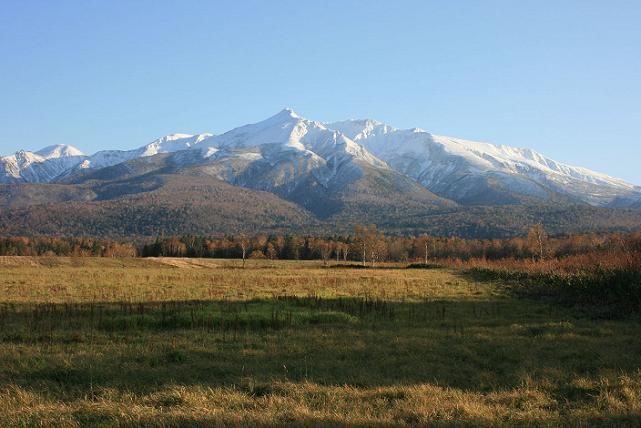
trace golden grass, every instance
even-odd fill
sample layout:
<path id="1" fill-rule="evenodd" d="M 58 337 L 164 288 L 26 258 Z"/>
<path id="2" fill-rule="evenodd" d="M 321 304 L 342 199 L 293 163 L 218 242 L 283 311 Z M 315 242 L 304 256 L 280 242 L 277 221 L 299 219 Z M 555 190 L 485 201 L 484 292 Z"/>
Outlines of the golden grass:
<path id="1" fill-rule="evenodd" d="M 326 268 L 318 261 L 279 261 L 249 260 L 244 270 L 240 260 L 159 258 L 136 259 L 0 257 L 0 298 L 2 302 L 27 303 L 67 303 L 117 301 L 148 302 L 153 301 L 215 299 L 243 300 L 287 295 L 333 297 L 371 296 L 394 300 L 445 299 L 461 297 L 486 298 L 496 294 L 495 290 L 455 276 L 448 270 L 435 270 L 427 274 L 419 270 L 402 270 L 402 265 L 386 264 L 390 268 L 370 269 Z"/>
<path id="2" fill-rule="evenodd" d="M 33 258 L 0 258 L 0 426 L 215 426 L 219 425 L 388 426 L 410 425 L 461 426 L 530 425 L 547 426 L 639 426 L 641 419 L 641 329 L 638 320 L 595 320 L 578 309 L 510 297 L 499 284 L 479 283 L 453 269 L 403 269 L 392 264 L 380 269 L 323 268 L 320 262 L 293 262 L 249 261 L 246 270 L 233 260 Z M 174 302 L 174 315 L 187 318 L 165 321 L 165 303 Z M 93 309 L 104 308 L 104 320 L 97 322 Z M 272 323 L 279 312 L 291 322 Z M 139 302 L 144 304 L 144 314 L 135 312 Z M 208 317 L 226 322 L 206 324 Z"/>

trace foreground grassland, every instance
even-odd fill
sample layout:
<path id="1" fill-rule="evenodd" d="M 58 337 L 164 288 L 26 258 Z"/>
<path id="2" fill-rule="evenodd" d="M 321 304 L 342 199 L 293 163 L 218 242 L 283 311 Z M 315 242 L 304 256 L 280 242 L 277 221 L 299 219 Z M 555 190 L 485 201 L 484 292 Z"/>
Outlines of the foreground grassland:
<path id="1" fill-rule="evenodd" d="M 322 268 L 320 262 L 282 262 L 252 261 L 242 270 L 239 261 L 158 259 L 0 258 L 0 426 L 93 426 L 328 425 L 541 425 L 545 426 L 574 425 L 639 426 L 641 422 L 641 323 L 635 317 L 622 320 L 595 319 L 588 311 L 543 301 L 512 297 L 500 283 L 478 282 L 456 270 L 389 267 L 377 269 Z"/>

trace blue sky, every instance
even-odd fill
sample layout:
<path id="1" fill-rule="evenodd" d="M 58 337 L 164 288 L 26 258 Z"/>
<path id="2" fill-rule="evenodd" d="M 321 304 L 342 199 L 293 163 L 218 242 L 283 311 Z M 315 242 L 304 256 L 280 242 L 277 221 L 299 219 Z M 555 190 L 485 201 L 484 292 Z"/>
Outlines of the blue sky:
<path id="1" fill-rule="evenodd" d="M 421 127 L 434 133 L 534 149 L 555 159 L 601 171 L 641 185 L 641 2 L 637 0 L 491 1 L 346 1 L 36 1 L 4 2 L 0 15 L 0 150 L 3 155 L 21 148 L 37 149 L 50 144 L 70 143 L 89 153 L 104 148 L 132 148 L 172 132 L 223 132 L 233 127 L 264 119 L 288 105 L 307 118 L 324 121 L 370 116 L 398 127 Z"/>

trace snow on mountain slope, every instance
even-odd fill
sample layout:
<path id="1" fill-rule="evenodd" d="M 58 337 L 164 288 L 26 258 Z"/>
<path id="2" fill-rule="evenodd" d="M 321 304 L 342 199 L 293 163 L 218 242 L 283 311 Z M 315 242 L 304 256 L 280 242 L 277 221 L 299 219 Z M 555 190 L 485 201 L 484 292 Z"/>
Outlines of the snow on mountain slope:
<path id="1" fill-rule="evenodd" d="M 36 152 L 31 152 L 22 150 L 11 155 L 0 158 L 0 183 L 18 183 L 22 182 L 35 183 L 43 183 L 67 176 L 82 170 L 103 168 L 141 157 L 153 156 L 160 153 L 170 153 L 189 149 L 199 144 L 213 136 L 213 134 L 200 134 L 196 135 L 184 134 L 172 134 L 156 140 L 148 144 L 133 150 L 104 150 L 88 156 L 76 148 L 68 145 L 57 145 L 46 147 Z"/>
<path id="2" fill-rule="evenodd" d="M 436 196 L 410 178 L 391 169 L 361 146 L 337 131 L 327 129 L 323 124 L 301 118 L 291 110 L 285 110 L 261 122 L 240 127 L 218 136 L 203 139 L 187 149 L 168 154 L 133 159 L 108 168 L 104 168 L 69 177 L 65 182 L 72 183 L 118 183 L 122 180 L 140 176 L 150 177 L 154 174 L 177 174 L 189 176 L 210 176 L 237 186 L 270 192 L 303 206 L 321 217 L 331 216 L 344 210 L 365 215 L 370 210 L 398 212 L 398 207 L 403 206 L 407 215 L 455 205 Z"/>
<path id="3" fill-rule="evenodd" d="M 44 148 L 34 153 L 40 156 L 45 159 L 51 159 L 56 158 L 67 157 L 84 156 L 85 154 L 81 151 L 73 146 L 67 145 L 53 145 Z"/>
<path id="4" fill-rule="evenodd" d="M 326 128 L 324 124 L 302 118 L 290 109 L 285 109 L 277 114 L 263 121 L 243 126 L 207 140 L 204 145 L 221 149 L 240 149 L 270 145 L 278 150 L 283 151 L 291 150 L 301 152 L 311 152 L 331 163 L 332 159 L 347 158 L 362 161 L 378 167 L 386 167 L 385 163 L 373 156 L 361 146 L 339 132 Z"/>
<path id="5" fill-rule="evenodd" d="M 89 156 L 70 146 L 50 146 L 36 152 L 20 151 L 0 159 L 0 183 L 49 182 L 119 164 L 138 159 L 169 153 L 171 162 L 169 168 L 175 170 L 197 167 L 200 174 L 210 175 L 237 185 L 271 191 L 287 196 L 293 193 L 302 194 L 316 185 L 335 192 L 362 178 L 393 174 L 381 181 L 401 183 L 410 178 L 435 194 L 465 204 L 496 204 L 517 203 L 532 199 L 550 201 L 583 202 L 598 206 L 635 207 L 641 205 L 641 188 L 601 173 L 555 161 L 532 150 L 516 148 L 435 135 L 418 128 L 401 130 L 371 119 L 323 123 L 302 118 L 290 109 L 286 109 L 263 121 L 239 127 L 217 136 L 210 134 L 171 134 L 132 150 L 104 150 Z M 415 192 L 417 186 L 407 184 L 407 192 Z"/>
<path id="6" fill-rule="evenodd" d="M 41 182 L 46 182 L 50 181 L 62 173 L 68 170 L 81 161 L 84 155 L 81 151 L 74 147 L 66 145 L 57 145 L 47 147 L 36 152 L 21 150 L 11 155 L 0 157 L 0 183 Z"/>
<path id="7" fill-rule="evenodd" d="M 184 134 L 172 134 L 158 139 L 148 144 L 137 149 L 127 151 L 107 150 L 98 152 L 84 160 L 79 167 L 83 169 L 92 168 L 101 168 L 118 164 L 130 160 L 142 157 L 152 156 L 162 153 L 171 153 L 190 149 L 213 136 L 213 134 L 205 133 L 196 135 Z"/>
<path id="8" fill-rule="evenodd" d="M 302 118 L 290 109 L 285 109 L 264 121 L 239 127 L 220 135 L 207 139 L 197 146 L 202 152 L 205 165 L 200 168 L 201 172 L 237 185 L 275 192 L 285 197 L 308 186 L 319 185 L 327 189 L 337 189 L 364 176 L 364 166 L 389 170 L 386 164 L 372 155 L 360 145 L 336 131 L 327 129 L 322 123 Z"/>
<path id="9" fill-rule="evenodd" d="M 381 135 L 394 131 L 394 128 L 386 124 L 370 119 L 355 120 L 351 119 L 332 123 L 325 123 L 325 126 L 330 129 L 334 129 L 339 131 L 349 138 L 355 141 L 364 140 L 370 137 Z"/>
<path id="10" fill-rule="evenodd" d="M 434 193 L 462 202 L 479 203 L 485 195 L 493 203 L 502 198 L 507 202 L 515 202 L 514 195 L 523 195 L 547 200 L 556 193 L 594 205 L 607 205 L 620 196 L 641 194 L 641 189 L 624 181 L 604 174 L 558 162 L 529 149 L 515 148 L 434 135 L 420 129 L 399 130 L 372 120 L 355 120 L 327 124 L 328 128 L 339 130 L 363 145 L 368 150 L 397 170 L 414 178 Z"/>
<path id="11" fill-rule="evenodd" d="M 147 156 L 152 156 L 159 153 L 170 153 L 188 149 L 203 142 L 204 141 L 213 136 L 213 134 L 206 133 L 197 135 L 183 134 L 173 134 L 160 138 L 145 146 L 139 149 L 140 157 Z"/>

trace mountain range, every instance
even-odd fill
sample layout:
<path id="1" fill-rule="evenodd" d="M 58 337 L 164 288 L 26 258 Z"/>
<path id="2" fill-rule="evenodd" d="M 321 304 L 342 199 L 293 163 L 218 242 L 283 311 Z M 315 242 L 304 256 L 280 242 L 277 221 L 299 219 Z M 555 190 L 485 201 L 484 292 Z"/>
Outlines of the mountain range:
<path id="1" fill-rule="evenodd" d="M 435 135 L 421 129 L 399 129 L 371 119 L 325 123 L 302 118 L 289 108 L 265 120 L 236 128 L 222 134 L 172 134 L 132 150 L 103 150 L 89 156 L 69 145 L 50 146 L 35 152 L 22 150 L 0 158 L 0 234 L 143 235 L 201 233 L 216 234 L 244 231 L 317 233 L 349 231 L 356 223 L 375 223 L 391 233 L 427 233 L 473 237 L 506 236 L 523 233 L 531 224 L 542 222 L 553 233 L 585 232 L 641 229 L 641 187 L 604 174 L 558 162 L 532 150 L 501 146 Z"/>

